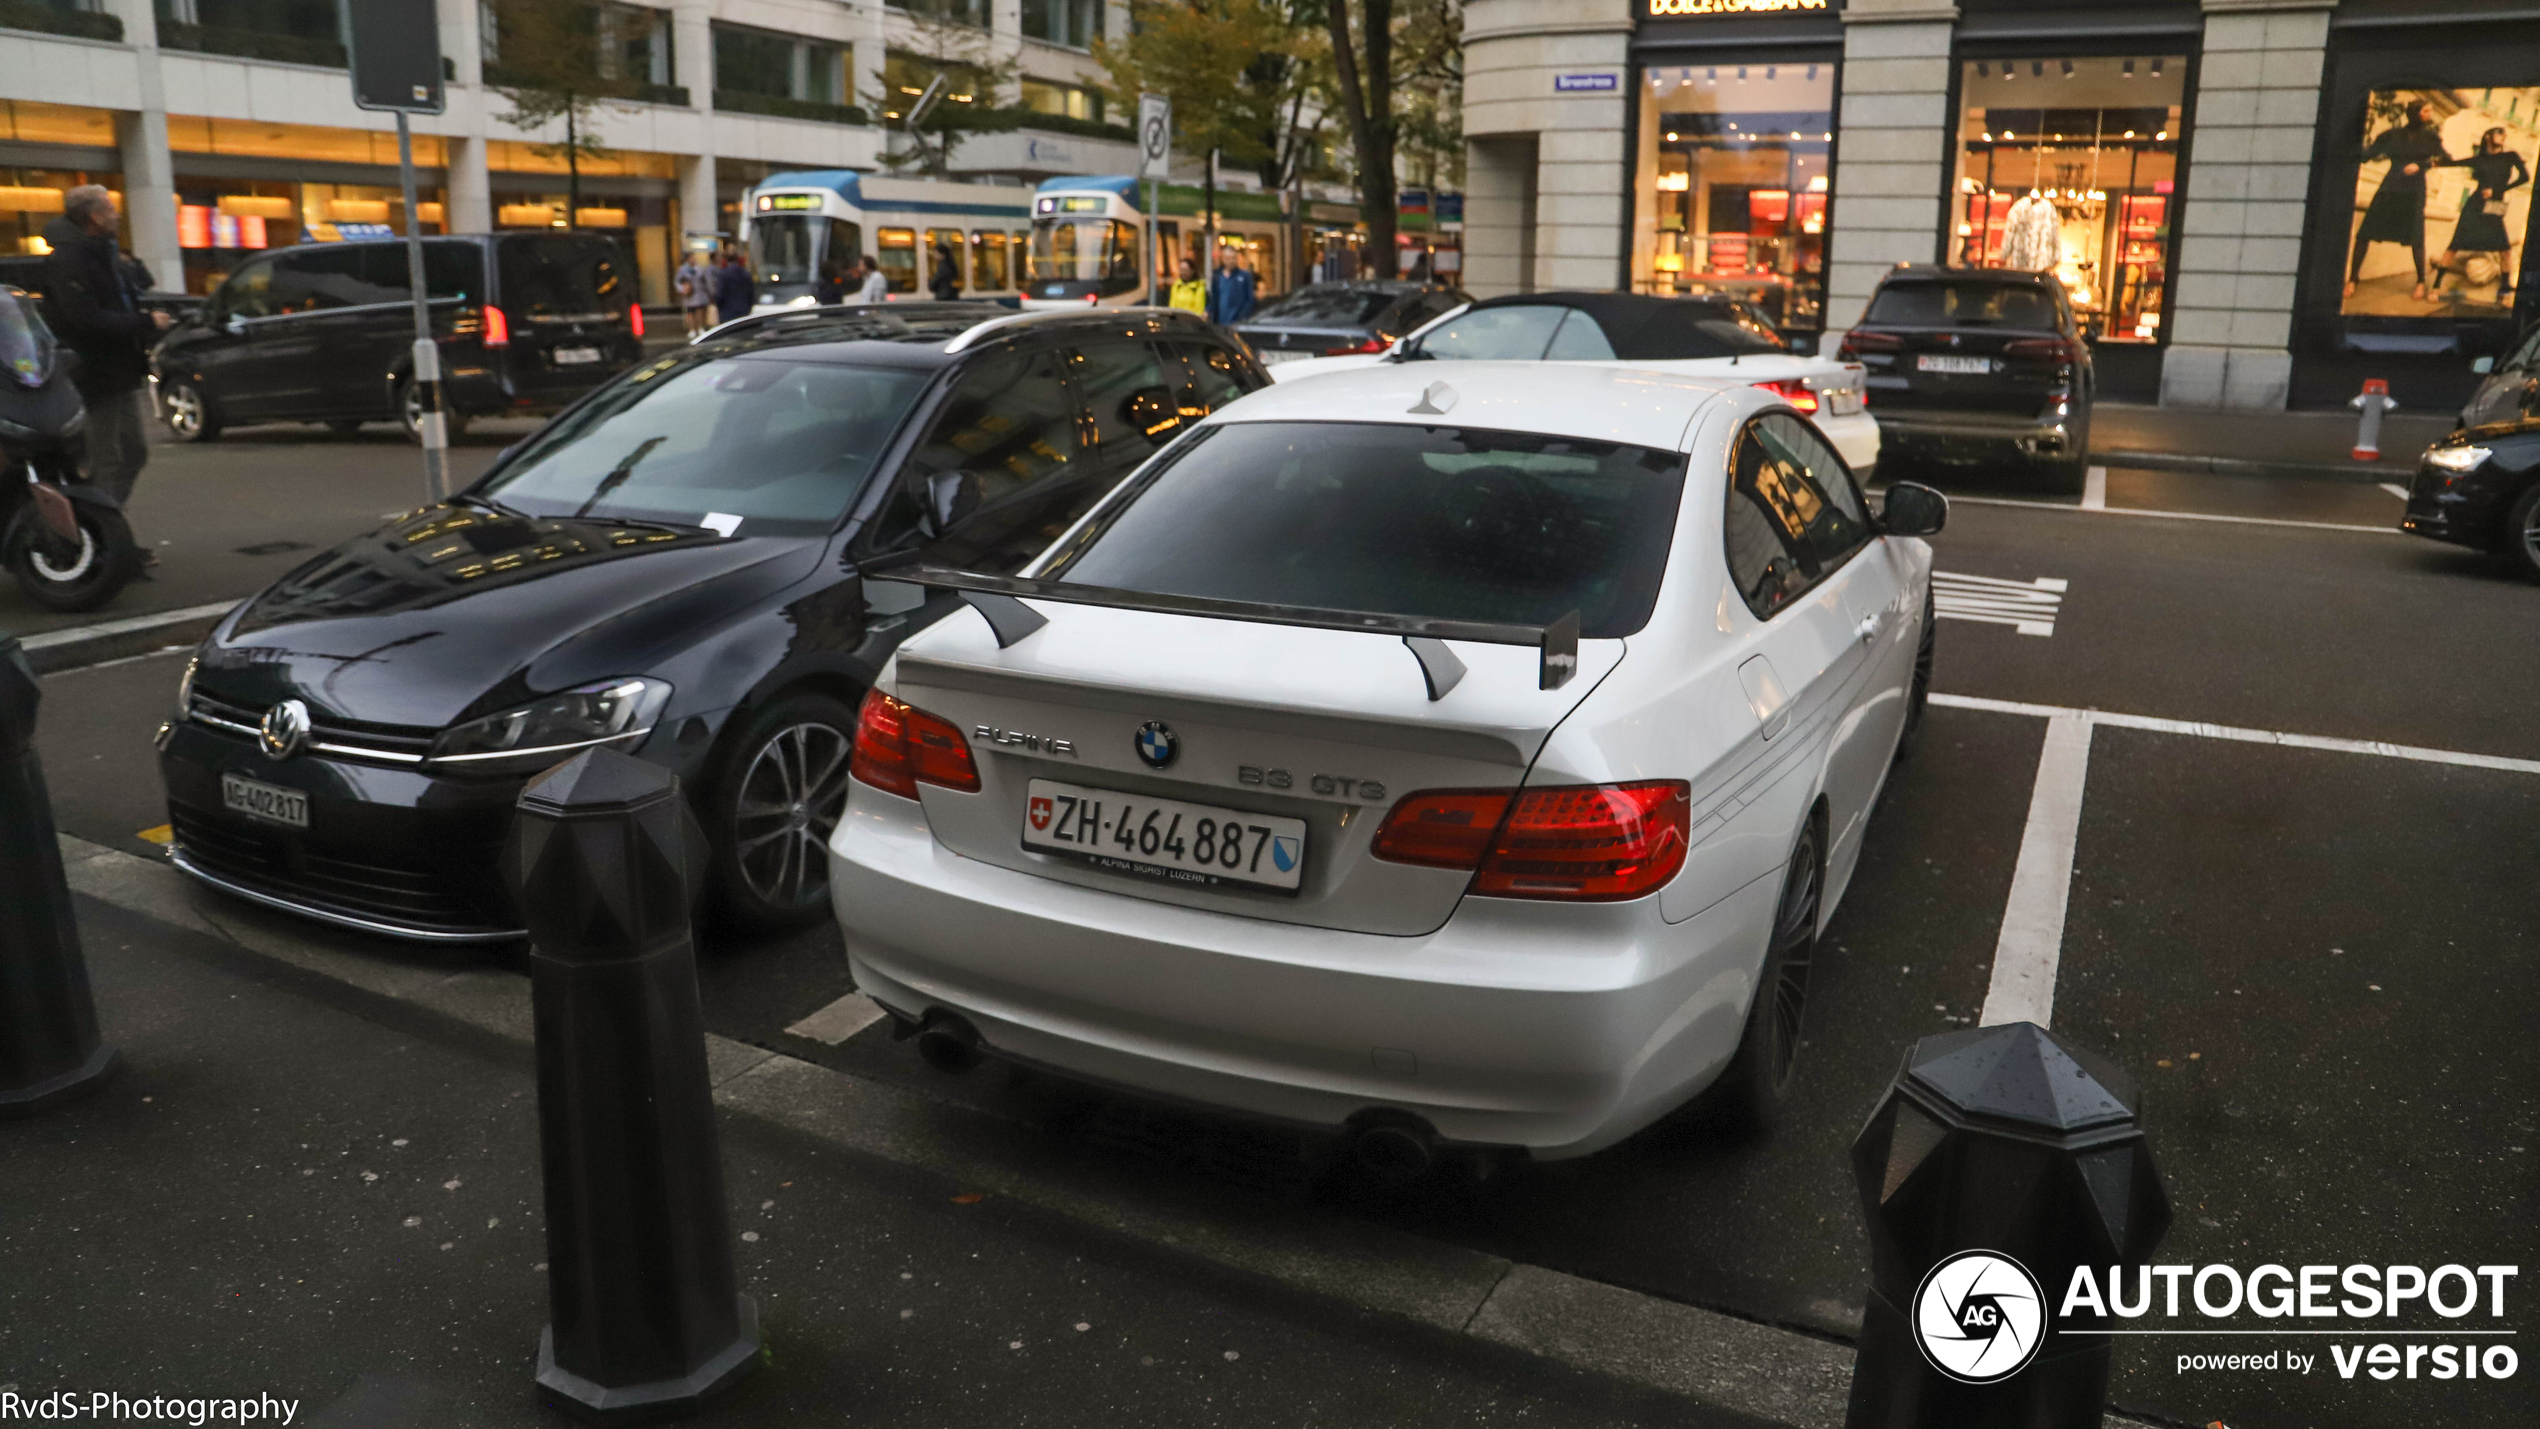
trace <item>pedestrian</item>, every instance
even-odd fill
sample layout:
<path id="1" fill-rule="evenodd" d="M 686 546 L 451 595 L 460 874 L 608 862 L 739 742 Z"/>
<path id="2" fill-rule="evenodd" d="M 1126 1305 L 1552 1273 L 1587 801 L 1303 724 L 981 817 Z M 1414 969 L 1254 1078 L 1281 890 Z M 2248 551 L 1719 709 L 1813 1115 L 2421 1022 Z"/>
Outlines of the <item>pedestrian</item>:
<path id="1" fill-rule="evenodd" d="M 814 287 L 815 303 L 825 306 L 842 304 L 845 300 L 846 276 L 844 266 L 834 258 L 822 261 Z"/>
<path id="2" fill-rule="evenodd" d="M 1197 263 L 1185 257 L 1179 264 L 1179 279 L 1170 289 L 1169 305 L 1173 308 L 1207 315 L 1207 287 L 1199 278 Z"/>
<path id="3" fill-rule="evenodd" d="M 1217 279 L 1211 286 L 1210 316 L 1213 321 L 1230 325 L 1242 322 L 1255 311 L 1257 290 L 1254 277 L 1244 265 L 1244 258 L 1238 249 L 1226 248 L 1220 250 L 1221 265 Z"/>
<path id="4" fill-rule="evenodd" d="M 930 284 L 932 295 L 939 301 L 956 301 L 961 295 L 961 281 L 954 253 L 948 244 L 938 242 L 932 253 L 933 273 Z"/>
<path id="5" fill-rule="evenodd" d="M 859 261 L 859 270 L 862 275 L 862 283 L 855 301 L 866 304 L 875 304 L 887 302 L 890 296 L 889 283 L 873 254 L 864 254 Z"/>
<path id="6" fill-rule="evenodd" d="M 2447 250 L 2434 260 L 2434 267 L 2469 280 L 2468 258 L 2484 256 L 2495 263 L 2500 277 L 2496 303 L 2510 306 L 2515 273 L 2511 263 L 2512 240 L 2505 225 L 2506 193 L 2531 181 L 2531 175 L 2522 158 L 2507 147 L 2507 130 L 2500 126 L 2487 129 L 2473 155 L 2456 163 L 2470 170 L 2472 182 L 2464 198 Z"/>
<path id="7" fill-rule="evenodd" d="M 725 251 L 722 265 L 715 276 L 715 302 L 719 321 L 729 322 L 749 315 L 756 302 L 756 287 L 745 258 L 738 249 Z"/>
<path id="8" fill-rule="evenodd" d="M 87 410 L 86 449 L 89 482 L 122 507 L 127 504 L 147 459 L 145 396 L 150 345 L 171 324 L 167 313 L 144 311 L 139 298 L 148 283 L 147 270 L 128 262 L 117 241 L 118 217 L 108 189 L 91 184 L 71 188 L 63 196 L 63 213 L 47 225 L 43 235 L 51 250 L 45 261 L 44 318 L 59 339 L 81 357 L 73 382 Z M 155 564 L 155 556 L 144 546 L 144 564 Z"/>
<path id="9" fill-rule="evenodd" d="M 2407 120 L 2384 131 L 2363 153 L 2363 161 L 2386 160 L 2388 167 L 2354 236 L 2349 271 L 2342 294 L 2350 299 L 2356 292 L 2360 269 L 2372 244 L 2393 243 L 2409 247 L 2414 263 L 2415 282 L 2412 297 L 2427 300 L 2424 235 L 2428 169 L 2454 163 L 2444 146 L 2432 104 L 2421 100 L 2410 106 Z"/>
<path id="10" fill-rule="evenodd" d="M 690 250 L 673 277 L 687 333 L 693 335 L 703 332 L 713 325 L 715 312 L 714 271 L 700 251 Z"/>

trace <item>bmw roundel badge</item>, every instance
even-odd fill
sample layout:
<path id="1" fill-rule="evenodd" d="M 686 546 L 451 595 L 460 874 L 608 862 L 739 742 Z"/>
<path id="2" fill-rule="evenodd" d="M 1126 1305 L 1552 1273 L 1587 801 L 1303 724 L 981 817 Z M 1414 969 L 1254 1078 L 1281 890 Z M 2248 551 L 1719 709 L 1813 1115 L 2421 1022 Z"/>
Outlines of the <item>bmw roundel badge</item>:
<path id="1" fill-rule="evenodd" d="M 1150 721 L 1139 728 L 1134 737 L 1135 748 L 1141 760 L 1151 768 L 1160 770 L 1172 765 L 1178 753 L 1178 739 L 1172 729 L 1161 721 Z"/>

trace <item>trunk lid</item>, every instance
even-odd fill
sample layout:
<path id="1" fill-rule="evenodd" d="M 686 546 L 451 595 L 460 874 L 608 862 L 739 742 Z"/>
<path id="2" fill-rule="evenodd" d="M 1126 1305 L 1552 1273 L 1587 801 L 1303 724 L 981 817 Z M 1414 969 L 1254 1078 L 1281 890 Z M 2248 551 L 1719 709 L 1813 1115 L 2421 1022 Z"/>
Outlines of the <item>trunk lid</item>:
<path id="1" fill-rule="evenodd" d="M 1375 860 L 1370 843 L 1392 803 L 1415 789 L 1517 787 L 1552 730 L 1623 657 L 1624 640 L 1581 640 L 1578 673 L 1560 690 L 1538 689 L 1538 652 L 1525 647 L 1449 642 L 1468 671 L 1441 701 L 1430 702 L 1419 662 L 1399 637 L 1041 602 L 1046 627 L 1001 650 L 984 620 L 959 613 L 915 639 L 896 656 L 896 695 L 962 729 L 981 774 L 977 794 L 920 786 L 935 838 L 951 851 L 1001 867 L 1168 904 L 1278 922 L 1408 937 L 1436 929 L 1452 912 L 1471 874 Z M 1303 869 L 1296 892 L 1166 882 L 1026 850 L 1022 838 L 1032 779 L 1057 781 L 1130 799 L 1160 799 L 1304 821 Z M 1139 732 L 1154 721 L 1170 727 L 1176 754 L 1160 769 L 1141 758 Z"/>

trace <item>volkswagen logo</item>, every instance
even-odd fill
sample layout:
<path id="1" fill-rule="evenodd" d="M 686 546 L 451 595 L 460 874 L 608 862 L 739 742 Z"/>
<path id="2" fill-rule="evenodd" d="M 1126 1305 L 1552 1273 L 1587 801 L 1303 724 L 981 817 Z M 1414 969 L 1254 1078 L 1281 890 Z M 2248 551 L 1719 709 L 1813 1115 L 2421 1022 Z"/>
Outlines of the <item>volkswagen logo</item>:
<path id="1" fill-rule="evenodd" d="M 1134 738 L 1134 743 L 1138 756 L 1149 767 L 1160 770 L 1172 765 L 1178 753 L 1178 739 L 1172 729 L 1162 721 L 1150 721 L 1139 728 Z"/>
<path id="2" fill-rule="evenodd" d="M 2016 1260 L 1990 1251 L 1970 1250 L 1951 1256 L 1934 1267 L 1917 1287 L 1909 1315 L 1915 1340 L 1929 1362 L 1947 1377 L 1974 1385 L 2001 1381 L 2023 1369 L 2038 1353 L 2045 1326 L 2044 1296 L 2038 1281 Z"/>
<path id="3" fill-rule="evenodd" d="M 260 723 L 260 742 L 267 755 L 278 760 L 293 757 L 305 747 L 311 730 L 310 713 L 304 703 L 296 699 L 287 699 L 270 708 Z"/>

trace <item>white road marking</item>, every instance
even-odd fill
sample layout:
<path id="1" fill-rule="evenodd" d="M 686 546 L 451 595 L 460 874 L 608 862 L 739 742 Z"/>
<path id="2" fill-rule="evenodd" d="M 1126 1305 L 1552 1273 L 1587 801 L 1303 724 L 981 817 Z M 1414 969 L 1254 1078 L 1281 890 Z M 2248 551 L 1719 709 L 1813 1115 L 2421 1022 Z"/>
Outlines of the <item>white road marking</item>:
<path id="1" fill-rule="evenodd" d="M 2396 483 L 2385 482 L 2378 484 L 2380 489 L 2403 500 L 2407 499 L 2410 494 L 2408 488 Z"/>
<path id="2" fill-rule="evenodd" d="M 2077 715 L 2086 717 L 2094 724 L 2181 735 L 2400 759 L 2499 772 L 2540 774 L 2540 759 L 2525 759 L 2333 737 L 2278 732 L 2137 715 L 1993 699 L 1935 692 L 1929 696 L 1930 702 L 1939 706 L 2048 718 Z"/>
<path id="3" fill-rule="evenodd" d="M 835 1046 L 887 1015 L 881 1007 L 862 994 L 851 992 L 784 1029 L 789 1034 Z"/>
<path id="4" fill-rule="evenodd" d="M 30 651 L 122 634 L 140 632 L 225 614 L 241 602 L 231 600 L 101 622 L 97 624 L 58 629 L 22 637 L 21 646 Z"/>
<path id="5" fill-rule="evenodd" d="M 2068 581 L 2062 578 L 2040 577 L 2026 582 L 1935 570 L 1932 575 L 1932 590 L 1936 617 L 2012 626 L 2021 635 L 2051 637 Z"/>
<path id="6" fill-rule="evenodd" d="M 1994 498 L 1952 494 L 1948 499 L 1954 504 L 1979 504 L 2049 511 L 2078 512 L 2087 509 L 2095 515 L 2174 519 L 2391 535 L 2403 534 L 2395 526 L 2385 526 L 2299 521 L 2286 519 L 2113 507 L 2087 508 L 2059 503 L 2005 498 Z"/>
<path id="7" fill-rule="evenodd" d="M 2094 465 L 2087 468 L 2085 475 L 2085 485 L 2080 505 L 2083 510 L 2103 510 L 2106 506 L 2107 467 Z"/>
<path id="8" fill-rule="evenodd" d="M 2050 718 L 1995 954 L 1988 991 L 1977 1024 L 1984 1026 L 2023 1021 L 2049 1027 L 2086 778 L 2093 719 L 2088 711 L 2066 711 Z"/>

